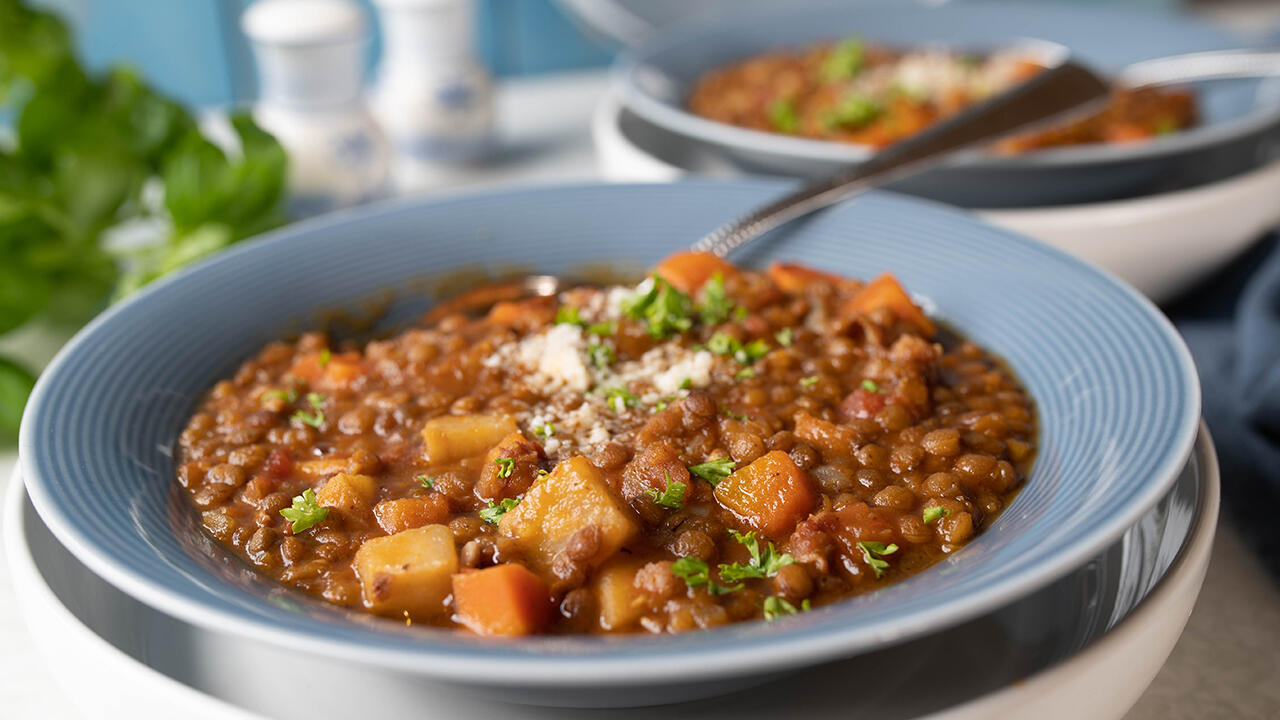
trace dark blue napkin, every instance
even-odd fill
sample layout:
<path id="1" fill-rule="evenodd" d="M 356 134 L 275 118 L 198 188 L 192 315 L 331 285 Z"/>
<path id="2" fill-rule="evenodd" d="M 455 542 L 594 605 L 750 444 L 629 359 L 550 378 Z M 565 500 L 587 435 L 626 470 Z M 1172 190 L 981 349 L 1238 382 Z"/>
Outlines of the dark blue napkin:
<path id="1" fill-rule="evenodd" d="M 1222 468 L 1224 510 L 1228 520 L 1233 522 L 1276 576 L 1280 578 L 1280 346 L 1280 236 L 1271 236 L 1252 247 L 1250 251 L 1164 308 L 1183 335 L 1196 360 L 1202 384 L 1204 416 L 1213 436 Z"/>

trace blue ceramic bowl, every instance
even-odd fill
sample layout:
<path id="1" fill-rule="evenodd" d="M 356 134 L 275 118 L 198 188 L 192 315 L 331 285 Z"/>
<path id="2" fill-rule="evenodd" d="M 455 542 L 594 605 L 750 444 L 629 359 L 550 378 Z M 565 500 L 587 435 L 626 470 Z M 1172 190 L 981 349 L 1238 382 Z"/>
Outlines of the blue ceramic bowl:
<path id="1" fill-rule="evenodd" d="M 1097 4 L 958 2 L 940 6 L 900 0 L 804 0 L 773 8 L 697 20 L 655 35 L 653 41 L 621 56 L 614 69 L 613 86 L 628 109 L 649 122 L 690 139 L 750 172 L 819 178 L 860 163 L 875 150 L 869 147 L 745 129 L 696 116 L 685 108 L 694 83 L 708 70 L 760 53 L 784 47 L 799 47 L 852 35 L 899 47 L 942 46 L 973 50 L 1008 48 L 1030 38 L 1066 45 L 1077 59 L 1099 71 L 1113 73 L 1136 61 L 1181 53 L 1241 47 L 1241 38 L 1183 15 L 1111 8 Z M 1136 194 L 1171 175 L 1189 184 L 1246 170 L 1273 156 L 1280 137 L 1280 90 L 1274 80 L 1199 83 L 1202 126 L 1139 144 L 1071 146 L 1010 157 L 976 155 L 894 185 L 895 189 L 969 207 L 1017 207 L 1089 202 Z"/>
<path id="2" fill-rule="evenodd" d="M 204 538 L 173 480 L 175 439 L 201 394 L 266 342 L 319 323 L 319 311 L 391 300 L 388 323 L 417 313 L 439 273 L 499 267 L 565 274 L 586 267 L 641 268 L 785 190 L 783 183 L 761 181 L 627 186 L 603 185 L 500 191 L 381 206 L 305 222 L 244 244 L 153 286 L 98 318 L 68 345 L 42 376 L 25 415 L 20 441 L 21 464 L 33 502 L 50 529 L 87 566 L 134 597 L 189 622 L 291 648 L 442 680 L 496 697 L 548 704 L 650 704 L 710 695 L 827 659 L 852 656 L 942 629 L 1025 596 L 1102 552 L 1168 491 L 1190 454 L 1199 412 L 1199 390 L 1191 359 L 1172 327 L 1147 300 L 1106 274 L 1046 247 L 982 224 L 963 212 L 888 193 L 871 193 L 774 234 L 735 259 L 750 266 L 786 258 L 859 277 L 891 270 L 941 319 L 1008 360 L 1036 400 L 1042 426 L 1038 461 L 1025 487 L 989 531 L 932 569 L 874 593 L 773 623 L 748 623 L 674 637 L 554 637 L 497 641 L 391 622 L 325 605 L 258 575 Z"/>

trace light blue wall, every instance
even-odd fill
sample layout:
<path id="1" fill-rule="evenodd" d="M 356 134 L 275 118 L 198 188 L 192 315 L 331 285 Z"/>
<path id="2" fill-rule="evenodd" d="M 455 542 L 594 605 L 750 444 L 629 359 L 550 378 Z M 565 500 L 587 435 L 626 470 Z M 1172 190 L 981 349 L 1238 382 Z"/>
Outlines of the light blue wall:
<path id="1" fill-rule="evenodd" d="M 43 0 L 44 5 L 52 6 L 64 13 L 75 28 L 83 57 L 95 68 L 122 61 L 140 68 L 157 87 L 190 105 L 202 106 L 252 98 L 256 90 L 255 72 L 248 48 L 239 30 L 238 16 L 250 0 Z M 506 76 L 603 65 L 610 60 L 614 51 L 581 32 L 551 0 L 479 0 L 478 50 L 494 73 Z M 371 57 L 378 51 L 376 37 Z"/>

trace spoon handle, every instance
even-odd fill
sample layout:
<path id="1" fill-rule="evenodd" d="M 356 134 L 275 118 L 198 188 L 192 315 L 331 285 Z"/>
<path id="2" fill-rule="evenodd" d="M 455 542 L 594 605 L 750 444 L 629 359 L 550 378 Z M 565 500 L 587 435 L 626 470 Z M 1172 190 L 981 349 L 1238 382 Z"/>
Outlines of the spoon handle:
<path id="1" fill-rule="evenodd" d="M 1020 128 L 1048 119 L 1108 95 L 1109 84 L 1090 70 L 1068 61 L 1040 72 L 1025 83 L 965 110 L 951 118 L 877 153 L 851 171 L 809 184 L 737 220 L 720 227 L 696 242 L 691 248 L 723 256 L 784 223 L 871 189 L 937 165 L 965 150 L 973 148 Z"/>

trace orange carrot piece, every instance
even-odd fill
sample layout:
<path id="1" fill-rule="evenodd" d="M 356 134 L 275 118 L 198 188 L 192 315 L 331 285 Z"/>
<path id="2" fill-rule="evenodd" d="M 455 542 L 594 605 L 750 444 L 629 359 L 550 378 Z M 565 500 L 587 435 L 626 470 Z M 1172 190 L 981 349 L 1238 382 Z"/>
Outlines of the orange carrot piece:
<path id="1" fill-rule="evenodd" d="M 830 283 L 838 286 L 851 281 L 837 275 L 820 271 L 801 264 L 773 262 L 768 268 L 767 274 L 777 287 L 784 292 L 791 294 L 801 294 L 805 292 L 806 288 L 815 282 Z"/>
<path id="2" fill-rule="evenodd" d="M 355 352 L 337 353 L 320 351 L 299 356 L 290 368 L 289 373 L 304 380 L 318 389 L 339 390 L 349 389 L 352 383 L 364 373 L 361 355 Z"/>
<path id="3" fill-rule="evenodd" d="M 715 487 L 714 494 L 720 504 L 755 529 L 772 538 L 784 537 L 810 512 L 817 502 L 817 495 L 810 479 L 785 452 L 775 450 L 766 454 L 728 476 Z"/>
<path id="4" fill-rule="evenodd" d="M 852 317 L 881 308 L 887 308 L 903 320 L 915 326 L 926 336 L 932 336 L 936 330 L 935 326 L 911 300 L 909 296 L 893 275 L 887 273 L 875 279 L 856 295 L 846 301 L 841 310 L 846 317 Z"/>
<path id="5" fill-rule="evenodd" d="M 733 265 L 719 257 L 707 252 L 683 251 L 670 255 L 658 264 L 654 272 L 675 288 L 687 294 L 693 294 L 718 272 L 726 278 L 738 271 Z"/>
<path id="6" fill-rule="evenodd" d="M 521 564 L 507 563 L 477 571 L 452 575 L 452 586 L 458 621 L 477 634 L 515 636 L 532 634 L 541 631 L 550 619 L 551 602 L 549 592 L 545 583 Z"/>

